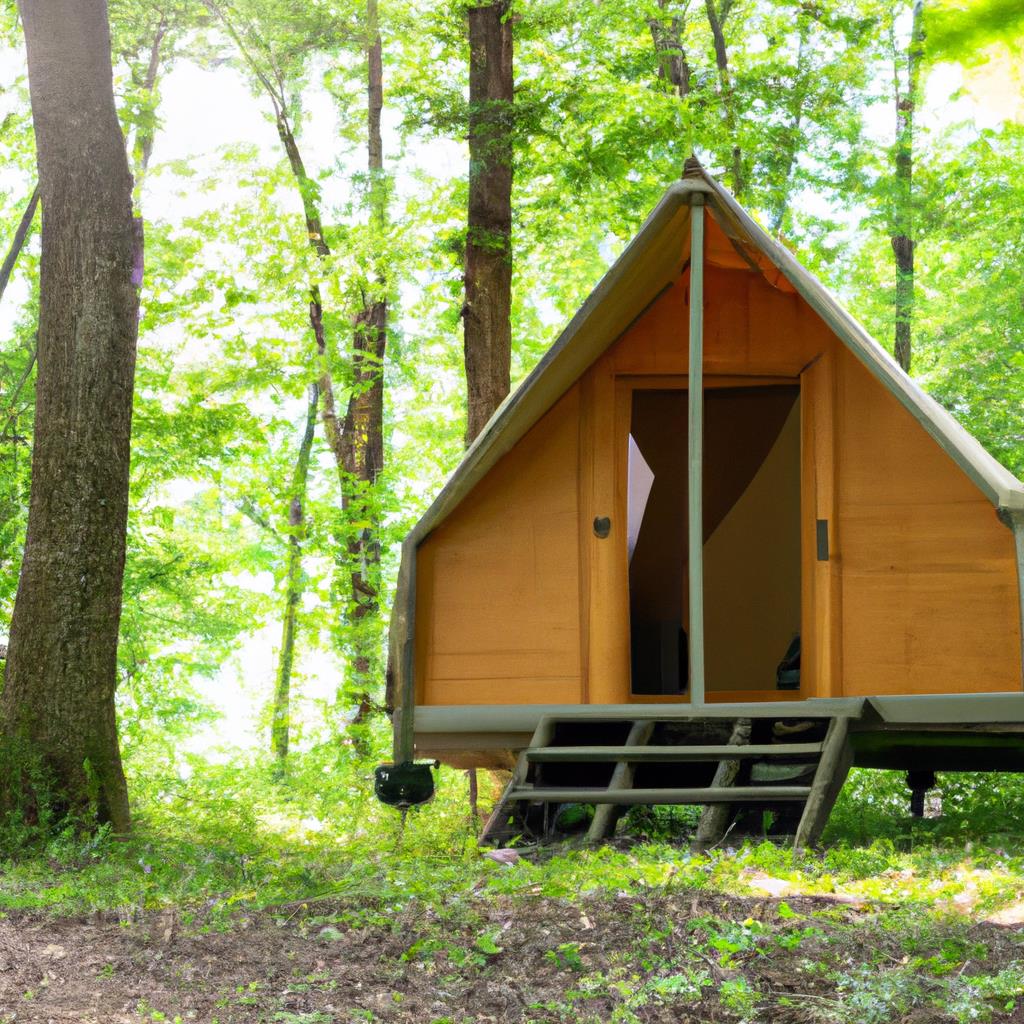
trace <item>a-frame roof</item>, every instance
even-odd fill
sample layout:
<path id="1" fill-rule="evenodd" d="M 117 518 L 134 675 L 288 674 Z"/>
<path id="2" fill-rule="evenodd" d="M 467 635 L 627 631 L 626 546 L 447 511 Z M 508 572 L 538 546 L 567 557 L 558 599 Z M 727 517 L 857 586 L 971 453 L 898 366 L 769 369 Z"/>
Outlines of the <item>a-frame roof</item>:
<path id="1" fill-rule="evenodd" d="M 690 197 L 694 191 L 704 193 L 706 208 L 745 262 L 773 278 L 773 284 L 798 293 L 863 364 L 907 409 L 998 509 L 1024 509 L 1024 484 L 997 461 L 948 412 L 918 386 L 824 286 L 744 211 L 730 193 L 691 160 L 685 178 L 671 185 L 638 232 L 530 374 L 493 415 L 441 492 L 413 530 L 406 544 L 415 545 L 445 519 L 482 478 L 606 350 L 680 272 L 688 256 Z"/>

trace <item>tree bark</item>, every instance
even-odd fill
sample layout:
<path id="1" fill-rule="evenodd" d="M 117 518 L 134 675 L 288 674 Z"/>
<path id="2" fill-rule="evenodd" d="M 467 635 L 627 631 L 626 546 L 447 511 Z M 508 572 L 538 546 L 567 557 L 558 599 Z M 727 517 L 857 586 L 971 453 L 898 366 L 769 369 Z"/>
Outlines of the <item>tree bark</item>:
<path id="1" fill-rule="evenodd" d="M 649 17 L 648 25 L 659 62 L 658 74 L 660 78 L 667 78 L 680 98 L 685 98 L 690 94 L 692 73 L 683 43 L 685 20 L 679 15 L 673 15 L 671 22 L 667 25 L 657 17 Z M 667 0 L 658 0 L 659 7 L 663 13 L 667 6 Z"/>
<path id="2" fill-rule="evenodd" d="M 914 257 L 916 242 L 914 233 L 913 149 L 916 105 L 919 97 L 920 66 L 923 48 L 923 1 L 916 0 L 913 9 L 911 37 L 906 54 L 907 89 L 905 93 L 901 90 L 898 68 L 895 68 L 896 142 L 894 153 L 894 196 L 891 241 L 896 266 L 894 352 L 896 360 L 906 372 L 910 372 L 912 360 L 912 328 L 915 302 Z"/>
<path id="3" fill-rule="evenodd" d="M 714 0 L 705 0 L 708 21 L 712 32 L 723 112 L 731 149 L 731 183 L 734 196 L 739 197 L 744 193 L 745 183 L 734 88 L 728 61 L 728 52 L 724 32 L 724 26 L 732 6 L 732 0 L 723 0 L 717 9 Z"/>
<path id="4" fill-rule="evenodd" d="M 509 0 L 496 0 L 490 4 L 468 8 L 469 70 L 469 186 L 468 225 L 465 256 L 464 357 L 467 386 L 467 410 L 466 447 L 470 446 L 510 391 L 512 254 L 511 247 L 511 225 L 513 81 L 513 40 Z M 475 768 L 468 771 L 471 813 L 476 821 L 477 780 Z"/>
<path id="5" fill-rule="evenodd" d="M 109 30 L 105 0 L 19 0 L 26 41 L 43 217 L 36 414 L 27 538 L 12 621 L 0 713 L 7 741 L 23 745 L 49 772 L 56 787 L 55 808 L 86 822 L 92 814 L 121 833 L 130 827 L 128 797 L 119 750 L 114 702 L 127 518 L 131 417 L 138 318 L 137 261 L 141 259 L 131 208 L 132 181 L 113 96 Z"/>
<path id="6" fill-rule="evenodd" d="M 346 542 L 351 599 L 348 615 L 353 655 L 349 662 L 349 690 L 355 694 L 357 709 L 354 724 L 361 722 L 374 705 L 369 694 L 379 674 L 380 635 L 378 630 L 380 546 L 378 516 L 371 491 L 384 465 L 383 410 L 384 389 L 383 370 L 387 340 L 388 310 L 386 295 L 385 254 L 381 249 L 387 218 L 387 184 L 384 174 L 381 117 L 383 106 L 382 44 L 379 30 L 377 0 L 367 0 L 367 141 L 370 225 L 374 240 L 372 282 L 354 322 L 351 356 L 353 383 L 343 429 L 345 482 L 343 502 L 347 522 L 368 524 L 357 527 Z"/>
<path id="7" fill-rule="evenodd" d="M 289 524 L 285 603 L 282 632 L 282 640 L 275 688 L 271 734 L 271 749 L 279 763 L 283 764 L 288 756 L 290 731 L 290 688 L 297 628 L 297 612 L 303 593 L 302 547 L 305 536 L 305 506 L 309 466 L 319 404 L 319 389 L 315 383 L 309 385 L 306 422 L 297 457 L 290 488 L 288 519 Z"/>
<path id="8" fill-rule="evenodd" d="M 512 273 L 511 230 L 513 62 L 513 39 L 508 0 L 497 0 L 484 6 L 469 7 L 468 16 L 470 55 L 469 82 L 469 197 L 465 268 L 464 343 L 467 386 L 467 446 L 473 441 L 509 392 L 511 345 L 511 285 Z"/>

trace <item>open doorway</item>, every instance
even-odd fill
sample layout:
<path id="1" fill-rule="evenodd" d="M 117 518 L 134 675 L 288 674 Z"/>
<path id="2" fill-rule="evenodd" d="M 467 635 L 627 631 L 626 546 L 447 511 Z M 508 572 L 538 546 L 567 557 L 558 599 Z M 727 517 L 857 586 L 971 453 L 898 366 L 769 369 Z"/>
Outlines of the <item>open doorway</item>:
<path id="1" fill-rule="evenodd" d="M 737 699 L 773 699 L 780 689 L 799 688 L 800 566 L 800 445 L 799 386 L 795 385 L 707 387 L 705 396 L 704 497 L 705 694 L 710 701 L 734 694 Z M 627 538 L 629 566 L 632 695 L 643 697 L 683 697 L 688 689 L 687 462 L 687 392 L 682 389 L 637 388 L 632 393 L 627 471 Z"/>

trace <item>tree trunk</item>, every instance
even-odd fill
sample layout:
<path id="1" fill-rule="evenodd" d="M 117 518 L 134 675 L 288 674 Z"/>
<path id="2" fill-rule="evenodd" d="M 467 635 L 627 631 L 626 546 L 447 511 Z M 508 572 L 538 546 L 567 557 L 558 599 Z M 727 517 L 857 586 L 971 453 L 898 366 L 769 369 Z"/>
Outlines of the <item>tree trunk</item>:
<path id="1" fill-rule="evenodd" d="M 367 93 L 368 103 L 367 142 L 369 185 L 370 226 L 374 237 L 372 283 L 354 322 L 351 358 L 353 386 L 346 414 L 343 433 L 345 481 L 343 503 L 347 522 L 368 524 L 357 527 L 346 542 L 351 599 L 347 617 L 351 632 L 348 689 L 354 694 L 357 708 L 354 724 L 360 723 L 372 708 L 371 691 L 379 673 L 380 632 L 379 628 L 380 554 L 378 519 L 372 489 L 383 467 L 383 368 L 387 339 L 388 310 L 386 296 L 385 253 L 381 251 L 387 218 L 387 184 L 384 176 L 381 119 L 383 104 L 382 46 L 378 22 L 377 0 L 367 0 Z"/>
<path id="2" fill-rule="evenodd" d="M 734 195 L 740 198 L 745 188 L 745 179 L 744 175 L 734 88 L 728 61 L 728 53 L 724 33 L 724 26 L 732 5 L 732 0 L 722 0 L 721 6 L 716 9 L 714 0 L 705 0 L 706 11 L 713 38 L 720 93 L 723 106 L 723 115 L 731 149 L 731 184 Z"/>
<path id="3" fill-rule="evenodd" d="M 914 253 L 916 242 L 914 232 L 913 151 L 915 111 L 919 95 L 920 68 L 923 46 L 923 1 L 918 0 L 914 3 L 911 37 L 906 54 L 907 88 L 904 94 L 900 88 L 899 73 L 895 71 L 896 141 L 894 156 L 894 197 L 891 242 L 896 264 L 894 354 L 899 365 L 909 373 L 912 360 L 912 326 L 915 302 Z"/>
<path id="4" fill-rule="evenodd" d="M 145 76 L 141 84 L 145 104 L 150 118 L 155 117 L 155 94 L 161 60 L 161 47 L 168 28 L 167 16 L 162 14 L 154 32 Z M 155 140 L 155 125 L 152 120 L 147 120 L 137 129 L 133 147 L 136 177 L 138 186 L 149 165 Z"/>
<path id="5" fill-rule="evenodd" d="M 344 558 L 351 590 L 344 617 L 351 628 L 348 686 L 358 704 L 356 722 L 371 709 L 370 690 L 376 677 L 378 638 L 373 628 L 378 608 L 379 543 L 370 491 L 383 466 L 383 366 L 387 333 L 385 253 L 377 253 L 372 283 L 354 320 L 351 350 L 352 389 L 343 419 L 339 417 L 334 387 L 330 346 L 319 287 L 314 281 L 309 288 L 309 320 L 316 344 L 322 417 L 326 437 L 338 470 L 343 509 L 347 523 L 367 523 L 344 541 Z M 288 114 L 282 76 L 277 68 L 267 75 L 239 33 L 214 0 L 205 0 L 206 6 L 223 24 L 273 103 L 277 127 L 303 206 L 309 245 L 320 259 L 332 255 L 323 233 L 317 184 L 309 178 Z M 367 0 L 366 45 L 368 68 L 368 155 L 371 225 L 379 234 L 386 224 L 387 190 L 383 169 L 381 118 L 383 103 L 382 52 L 376 0 Z"/>
<path id="6" fill-rule="evenodd" d="M 91 812 L 121 833 L 130 827 L 127 790 L 120 757 L 115 716 L 116 659 L 125 554 L 131 419 L 138 315 L 136 259 L 141 260 L 131 209 L 132 182 L 113 96 L 109 30 L 105 0 L 19 0 L 25 34 L 43 213 L 37 392 L 30 506 L 24 555 L 12 622 L 0 712 L 7 741 L 21 745 L 48 770 L 55 785 L 55 808 L 84 820 Z"/>
<path id="7" fill-rule="evenodd" d="M 511 248 L 511 223 L 513 83 L 513 41 L 509 0 L 497 0 L 485 6 L 470 7 L 467 12 L 470 53 L 469 84 L 469 186 L 468 225 L 465 258 L 464 355 L 467 384 L 467 411 L 466 446 L 471 445 L 510 390 L 512 253 Z M 468 771 L 471 813 L 476 820 L 477 781 L 475 768 Z"/>
<path id="8" fill-rule="evenodd" d="M 296 634 L 297 613 L 303 592 L 302 549 L 305 533 L 305 504 L 309 466 L 319 404 L 319 389 L 315 383 L 309 385 L 306 422 L 297 457 L 289 495 L 289 523 L 285 605 L 283 620 L 282 641 L 275 688 L 271 736 L 271 750 L 282 765 L 288 755 L 290 728 L 290 686 Z"/>
<path id="9" fill-rule="evenodd" d="M 508 0 L 497 0 L 487 5 L 468 8 L 470 58 L 469 81 L 469 200 L 465 266 L 464 344 L 467 385 L 467 446 L 475 439 L 509 391 L 511 344 L 511 235 L 513 42 Z"/>
<path id="10" fill-rule="evenodd" d="M 652 16 L 648 20 L 648 25 L 659 63 L 658 74 L 660 78 L 667 78 L 680 98 L 686 98 L 691 92 L 691 70 L 683 43 L 685 24 L 684 18 L 679 15 L 674 15 L 667 26 L 660 18 Z M 667 7 L 667 0 L 658 0 L 658 6 L 664 14 Z"/>

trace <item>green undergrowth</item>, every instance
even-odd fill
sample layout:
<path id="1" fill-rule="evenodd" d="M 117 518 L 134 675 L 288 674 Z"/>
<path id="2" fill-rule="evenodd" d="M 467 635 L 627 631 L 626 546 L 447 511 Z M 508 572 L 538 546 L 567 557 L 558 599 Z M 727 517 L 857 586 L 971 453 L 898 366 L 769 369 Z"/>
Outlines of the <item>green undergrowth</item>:
<path id="1" fill-rule="evenodd" d="M 54 831 L 28 848 L 0 850 L 0 910 L 78 914 L 108 910 L 129 917 L 170 905 L 202 922 L 224 920 L 236 911 L 331 900 L 351 903 L 354 913 L 372 913 L 416 899 L 450 907 L 479 898 L 526 896 L 569 898 L 582 893 L 609 895 L 694 890 L 781 897 L 799 894 L 846 901 L 919 906 L 931 912 L 985 916 L 1024 899 L 1024 783 L 1012 776 L 941 779 L 945 816 L 915 821 L 907 817 L 906 794 L 897 773 L 855 772 L 836 808 L 821 851 L 796 859 L 785 842 L 731 835 L 706 854 L 691 854 L 687 844 L 696 818 L 688 812 L 650 812 L 628 818 L 617 842 L 594 850 L 571 838 L 550 848 L 526 848 L 512 867 L 492 862 L 479 850 L 469 817 L 465 773 L 441 769 L 435 801 L 410 812 L 404 826 L 396 811 L 379 804 L 372 795 L 372 764 L 336 747 L 297 756 L 286 779 L 276 779 L 269 762 L 240 756 L 223 765 L 193 757 L 136 764 L 133 783 L 135 825 L 130 838 Z"/>
<path id="2" fill-rule="evenodd" d="M 1024 1004 L 1024 931 L 1003 927 L 1024 920 L 1024 840 L 1012 830 L 1020 821 L 1021 781 L 1007 776 L 942 780 L 944 817 L 910 820 L 899 775 L 856 772 L 839 802 L 821 850 L 796 858 L 785 842 L 731 833 L 714 849 L 697 855 L 688 848 L 697 817 L 688 810 L 655 809 L 629 815 L 616 841 L 594 849 L 573 838 L 549 847 L 522 847 L 513 864 L 499 864 L 478 847 L 469 816 L 465 773 L 440 770 L 436 800 L 402 819 L 372 797 L 372 762 L 357 759 L 350 748 L 322 748 L 296 757 L 285 780 L 264 760 L 239 756 L 222 765 L 191 757 L 133 764 L 135 829 L 130 837 L 51 832 L 0 856 L 0 916 L 107 914 L 128 925 L 169 909 L 192 932 L 225 932 L 251 925 L 257 912 L 279 936 L 294 930 L 318 944 L 380 949 L 381 985 L 394 987 L 396 1000 L 411 999 L 424 985 L 450 993 L 453 1006 L 485 984 L 512 976 L 529 996 L 522 1020 L 536 1023 L 712 1019 L 737 1023 L 764 1019 L 889 1024 L 926 1008 L 940 1010 L 942 1022 L 997 1022 Z M 291 987 L 308 995 L 322 983 L 315 972 Z M 414 1019 L 370 1013 L 366 1020 Z"/>

